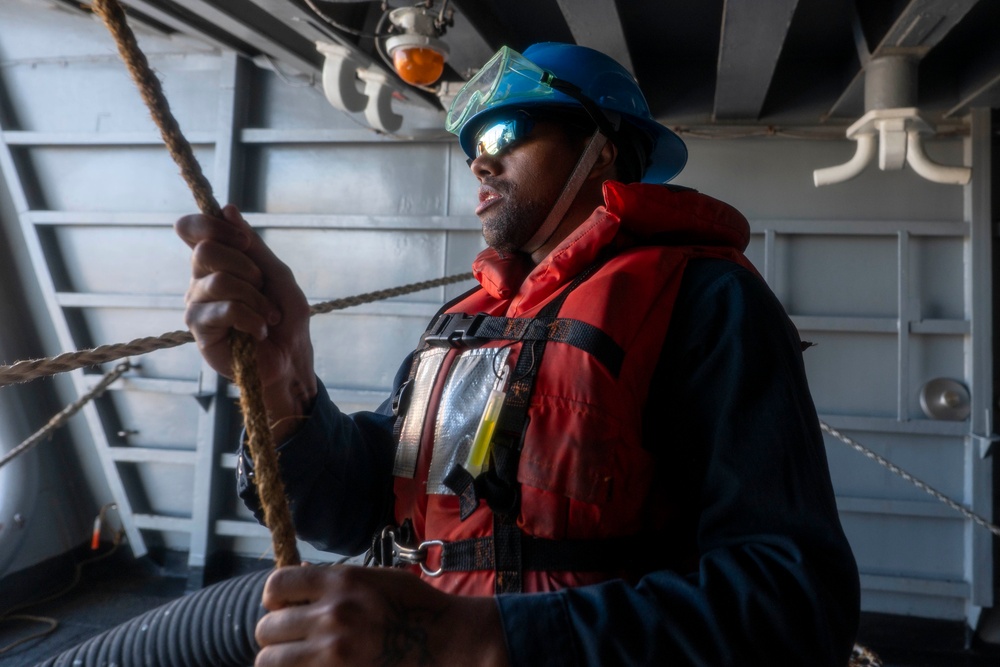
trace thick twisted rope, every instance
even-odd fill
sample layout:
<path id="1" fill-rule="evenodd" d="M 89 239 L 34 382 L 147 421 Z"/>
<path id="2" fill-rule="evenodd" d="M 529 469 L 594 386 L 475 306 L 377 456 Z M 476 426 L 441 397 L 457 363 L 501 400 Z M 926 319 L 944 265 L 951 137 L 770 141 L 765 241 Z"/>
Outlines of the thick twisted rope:
<path id="1" fill-rule="evenodd" d="M 128 342 L 102 345 L 94 348 L 63 353 L 52 357 L 19 361 L 13 364 L 0 366 L 0 387 L 29 381 L 78 369 L 116 361 L 129 356 L 136 356 L 193 342 L 193 335 L 184 329 L 155 336 L 138 338 Z M 474 274 L 468 272 L 323 302 L 310 306 L 311 315 L 322 314 L 344 309 L 472 279 Z"/>
<path id="2" fill-rule="evenodd" d="M 168 149 L 181 171 L 182 176 L 188 185 L 200 210 L 207 215 L 221 217 L 221 208 L 215 199 L 211 187 L 170 109 L 159 80 L 153 72 L 134 35 L 127 23 L 124 10 L 117 0 L 93 0 L 92 8 L 102 19 L 114 38 L 120 54 L 148 109 L 155 122 Z"/>
<path id="3" fill-rule="evenodd" d="M 267 419 L 256 361 L 256 343 L 248 333 L 234 331 L 230 335 L 234 379 L 240 390 L 240 406 L 243 413 L 247 434 L 247 447 L 255 466 L 258 491 L 264 511 L 264 522 L 271 532 L 277 567 L 300 563 L 290 511 L 278 471 L 277 456 Z M 190 145 L 172 114 L 158 78 L 153 73 L 126 20 L 125 12 L 117 0 L 94 0 L 92 7 L 102 18 L 115 40 L 120 54 L 137 86 L 171 154 L 193 194 L 199 209 L 206 215 L 221 217 L 221 208 L 214 197 L 211 186 L 203 173 Z"/>

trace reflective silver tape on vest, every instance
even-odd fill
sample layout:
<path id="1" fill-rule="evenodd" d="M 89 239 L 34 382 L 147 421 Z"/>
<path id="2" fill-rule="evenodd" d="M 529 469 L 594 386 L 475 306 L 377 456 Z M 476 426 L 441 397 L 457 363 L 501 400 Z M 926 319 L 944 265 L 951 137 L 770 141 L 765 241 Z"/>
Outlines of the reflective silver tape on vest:
<path id="1" fill-rule="evenodd" d="M 418 365 L 413 381 L 412 391 L 400 433 L 400 439 L 396 449 L 393 471 L 393 475 L 412 479 L 415 475 L 424 422 L 436 377 L 449 350 L 445 348 L 428 348 L 416 355 L 413 362 Z"/>
<path id="2" fill-rule="evenodd" d="M 510 347 L 497 348 L 480 348 L 464 351 L 453 363 L 447 377 L 435 422 L 434 447 L 428 476 L 427 494 L 455 494 L 442 482 L 454 466 L 463 464 L 468 456 L 479 422 L 497 378 L 497 372 L 505 365 Z"/>

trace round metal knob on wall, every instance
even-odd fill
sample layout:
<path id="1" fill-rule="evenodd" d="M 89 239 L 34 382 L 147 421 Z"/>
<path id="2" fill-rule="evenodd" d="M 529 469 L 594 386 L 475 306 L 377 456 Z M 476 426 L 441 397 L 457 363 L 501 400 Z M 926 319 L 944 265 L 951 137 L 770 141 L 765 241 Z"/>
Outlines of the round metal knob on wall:
<path id="1" fill-rule="evenodd" d="M 962 383 L 946 378 L 936 378 L 927 382 L 923 387 L 920 394 L 920 403 L 923 411 L 929 418 L 942 420 L 961 421 L 969 416 L 971 409 L 970 393 Z"/>

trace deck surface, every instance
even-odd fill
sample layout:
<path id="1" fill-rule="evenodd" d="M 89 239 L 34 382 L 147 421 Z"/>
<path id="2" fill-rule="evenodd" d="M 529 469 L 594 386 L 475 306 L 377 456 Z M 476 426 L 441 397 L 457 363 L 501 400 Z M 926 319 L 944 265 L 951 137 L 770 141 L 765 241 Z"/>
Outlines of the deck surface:
<path id="1" fill-rule="evenodd" d="M 81 569 L 79 581 L 69 590 L 55 599 L 25 608 L 18 613 L 58 620 L 56 629 L 43 637 L 32 639 L 0 653 L 0 665 L 14 667 L 32 667 L 101 633 L 181 596 L 191 589 L 188 578 L 148 560 L 135 561 L 116 554 L 110 558 L 90 564 Z M 875 614 L 863 614 L 859 641 L 879 655 L 885 667 L 995 667 L 1000 664 L 1000 646 L 988 645 L 966 649 L 962 625 Z M 73 579 L 73 567 L 64 567 L 62 571 L 47 575 L 45 584 L 32 583 L 20 587 L 35 589 L 31 591 L 0 586 L 0 614 L 20 600 L 43 598 L 52 593 L 66 588 Z M 45 624 L 3 619 L 0 623 L 0 651 L 21 639 L 46 628 Z M 118 667 L 142 667 L 125 665 Z"/>

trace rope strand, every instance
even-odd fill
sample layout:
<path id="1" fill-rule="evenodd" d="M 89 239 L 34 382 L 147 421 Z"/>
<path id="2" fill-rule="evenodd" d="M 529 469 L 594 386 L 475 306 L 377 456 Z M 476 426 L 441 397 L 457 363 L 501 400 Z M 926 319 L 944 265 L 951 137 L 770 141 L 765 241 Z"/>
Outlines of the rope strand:
<path id="1" fill-rule="evenodd" d="M 91 7 L 102 19 L 115 40 L 119 53 L 139 91 L 171 155 L 177 164 L 194 197 L 200 211 L 207 215 L 221 218 L 221 208 L 215 198 L 211 187 L 170 109 L 168 102 L 158 78 L 153 72 L 132 31 L 128 26 L 125 12 L 118 0 L 94 0 Z"/>
<path id="2" fill-rule="evenodd" d="M 262 389 L 256 363 L 256 343 L 249 334 L 233 330 L 230 336 L 234 379 L 240 390 L 240 404 L 247 432 L 247 447 L 255 466 L 258 489 L 264 512 L 265 523 L 271 531 L 277 566 L 299 564 L 299 560 L 291 517 L 278 469 L 276 452 L 266 415 Z M 114 38 L 120 54 L 155 122 L 172 157 L 177 164 L 202 213 L 221 218 L 221 209 L 189 143 L 183 135 L 172 113 L 159 81 L 151 69 L 127 23 L 124 10 L 117 0 L 94 0 L 93 9 L 103 20 Z M 164 335 L 173 338 L 186 338 L 184 331 Z M 429 281 L 417 289 L 426 289 L 435 281 Z M 348 305 L 365 302 L 354 299 Z M 94 355 L 85 355 L 92 364 Z M 382 291 L 392 296 L 392 290 Z"/>
<path id="3" fill-rule="evenodd" d="M 193 342 L 193 335 L 187 330 L 178 330 L 157 336 L 143 337 L 124 343 L 108 344 L 89 349 L 62 353 L 53 357 L 19 361 L 10 365 L 0 366 L 0 388 L 7 386 L 82 368 L 112 362 L 127 357 L 136 356 Z M 474 274 L 470 272 L 444 277 L 322 302 L 311 306 L 310 315 L 323 314 L 344 309 L 472 279 Z"/>
<path id="4" fill-rule="evenodd" d="M 993 524 L 983 517 L 973 512 L 897 466 L 893 463 L 822 421 L 820 423 L 821 429 L 889 470 L 934 497 L 954 510 L 960 513 L 977 524 L 985 528 L 995 535 L 1000 537 L 1000 527 Z"/>
<path id="5" fill-rule="evenodd" d="M 131 367 L 131 363 L 127 361 L 118 365 L 104 376 L 94 388 L 66 407 L 49 420 L 41 429 L 7 453 L 4 457 L 0 458 L 0 468 L 18 456 L 30 450 L 36 445 L 48 434 L 65 423 L 71 417 L 77 413 L 86 403 L 102 394 L 108 387 Z"/>
<path id="6" fill-rule="evenodd" d="M 233 330 L 230 335 L 234 377 L 240 389 L 240 402 L 248 436 L 247 446 L 255 466 L 266 525 L 271 530 L 276 566 L 294 565 L 300 562 L 295 542 L 291 516 L 278 471 L 276 450 L 267 423 L 262 389 L 256 365 L 256 343 L 249 334 Z M 153 73 L 126 20 L 125 12 L 117 0 L 94 0 L 93 8 L 101 17 L 115 39 L 119 52 L 164 140 L 171 156 L 180 168 L 182 176 L 191 190 L 199 209 L 206 215 L 221 218 L 221 208 L 213 195 L 211 186 L 203 173 L 190 145 L 172 114 L 158 78 Z"/>

